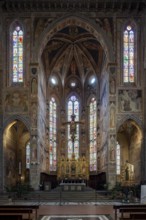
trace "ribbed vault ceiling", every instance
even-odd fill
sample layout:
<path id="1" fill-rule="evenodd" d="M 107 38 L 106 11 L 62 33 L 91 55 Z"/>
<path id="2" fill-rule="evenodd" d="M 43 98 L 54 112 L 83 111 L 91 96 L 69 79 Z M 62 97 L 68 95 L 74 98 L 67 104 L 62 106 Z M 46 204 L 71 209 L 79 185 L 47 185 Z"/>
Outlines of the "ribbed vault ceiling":
<path id="1" fill-rule="evenodd" d="M 65 81 L 69 76 L 73 75 L 79 78 L 84 82 L 86 78 L 89 74 L 90 75 L 96 74 L 98 76 L 100 75 L 104 62 L 105 58 L 105 54 L 102 47 L 95 37 L 91 34 L 85 30 L 80 27 L 75 26 L 71 26 L 63 29 L 55 34 L 51 40 L 47 44 L 42 56 L 42 61 L 44 65 L 45 72 L 47 73 L 47 78 L 51 73 L 59 76 L 61 80 Z"/>

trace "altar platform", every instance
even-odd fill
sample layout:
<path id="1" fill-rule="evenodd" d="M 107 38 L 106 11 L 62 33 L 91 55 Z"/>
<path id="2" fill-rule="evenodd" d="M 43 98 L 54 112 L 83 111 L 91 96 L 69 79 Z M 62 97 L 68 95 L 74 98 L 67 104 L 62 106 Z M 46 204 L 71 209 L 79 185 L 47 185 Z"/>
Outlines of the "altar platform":
<path id="1" fill-rule="evenodd" d="M 86 186 L 85 182 L 83 181 L 85 180 L 75 180 L 77 181 L 73 180 L 69 180 L 67 181 L 66 179 L 64 182 L 63 180 L 60 184 L 61 190 L 64 191 L 84 191 L 84 190 Z"/>

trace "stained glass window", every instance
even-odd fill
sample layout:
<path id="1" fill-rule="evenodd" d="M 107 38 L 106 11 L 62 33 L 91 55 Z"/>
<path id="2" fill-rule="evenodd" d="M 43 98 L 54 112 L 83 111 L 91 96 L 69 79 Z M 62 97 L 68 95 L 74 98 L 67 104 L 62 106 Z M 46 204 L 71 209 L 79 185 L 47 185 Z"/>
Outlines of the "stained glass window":
<path id="1" fill-rule="evenodd" d="M 56 161 L 57 151 L 56 153 L 57 147 L 57 142 L 56 144 L 57 138 L 57 117 L 56 119 L 57 115 L 57 105 L 55 99 L 52 97 L 49 104 L 49 111 L 50 109 L 49 114 L 49 155 L 50 159 L 49 157 L 50 165 L 50 171 L 56 171 Z"/>
<path id="2" fill-rule="evenodd" d="M 30 169 L 30 142 L 28 142 L 26 146 L 26 168 L 29 169 Z"/>
<path id="3" fill-rule="evenodd" d="M 123 34 L 123 79 L 124 83 L 133 83 L 135 80 L 135 65 L 134 61 L 135 51 L 135 34 L 133 29 L 132 26 L 128 25 L 125 30 Z"/>
<path id="4" fill-rule="evenodd" d="M 89 155 L 90 161 L 90 171 L 96 171 L 97 169 L 97 140 L 96 128 L 97 124 L 97 113 L 96 115 L 97 110 L 96 103 L 96 99 L 93 97 L 90 102 L 89 109 L 89 148 L 90 154 L 89 152 L 90 157 Z"/>
<path id="5" fill-rule="evenodd" d="M 120 146 L 118 142 L 117 141 L 116 150 L 116 174 L 119 175 L 120 175 L 120 165 L 121 167 L 120 162 Z"/>
<path id="6" fill-rule="evenodd" d="M 12 79 L 14 83 L 24 82 L 23 81 L 23 32 L 20 26 L 18 24 L 13 31 L 12 38 L 12 67 L 13 77 Z"/>
<path id="7" fill-rule="evenodd" d="M 67 127 L 67 140 L 68 146 L 67 145 L 68 152 L 68 158 L 71 158 L 73 153 L 75 154 L 75 156 L 76 160 L 79 156 L 79 124 L 75 122 L 79 121 L 79 102 L 76 96 L 71 96 L 69 99 L 67 109 L 68 107 L 67 113 L 68 111 L 67 120 L 70 122 Z M 74 118 L 74 123 L 72 120 L 72 115 Z"/>

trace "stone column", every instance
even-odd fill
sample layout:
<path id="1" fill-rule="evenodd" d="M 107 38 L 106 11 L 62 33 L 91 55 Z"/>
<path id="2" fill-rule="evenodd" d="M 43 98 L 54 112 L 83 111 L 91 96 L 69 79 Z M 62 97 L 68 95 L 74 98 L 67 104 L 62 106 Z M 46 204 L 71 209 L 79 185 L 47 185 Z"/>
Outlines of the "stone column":
<path id="1" fill-rule="evenodd" d="M 34 190 L 38 190 L 39 189 L 40 179 L 40 165 L 39 161 L 38 142 L 38 124 L 37 120 L 38 116 L 38 64 L 36 63 L 32 63 L 31 65 L 30 63 L 30 68 L 31 78 L 30 76 L 31 82 L 31 91 L 30 89 L 31 95 L 30 110 L 31 128 L 31 135 L 30 146 L 31 150 L 30 167 L 30 184 Z"/>
<path id="2" fill-rule="evenodd" d="M 143 32 L 142 30 L 143 36 L 143 40 L 144 44 L 142 48 L 144 48 L 143 52 L 144 54 L 143 53 L 144 60 L 143 64 L 144 64 L 142 71 L 142 80 L 143 86 L 142 84 L 144 92 L 143 93 L 143 100 L 144 100 L 143 104 L 144 106 L 143 110 L 144 114 L 143 117 L 144 121 L 143 136 L 142 144 L 141 157 L 142 164 L 141 162 L 141 179 L 142 183 L 146 183 L 146 100 L 145 96 L 146 92 L 146 29 L 145 25 L 146 19 L 146 15 L 145 18 L 143 20 L 141 28 L 143 25 Z"/>
<path id="3" fill-rule="evenodd" d="M 40 166 L 38 162 L 34 162 L 33 164 L 31 161 L 30 168 L 30 183 L 31 187 L 35 190 L 39 190 L 40 178 Z"/>
<path id="4" fill-rule="evenodd" d="M 3 135 L 1 127 L 0 130 L 0 193 L 4 191 L 4 161 L 3 146 Z"/>
<path id="5" fill-rule="evenodd" d="M 116 112 L 116 74 L 116 65 L 114 64 L 110 64 L 108 68 L 109 76 L 109 125 L 108 144 L 108 158 L 107 183 L 111 183 L 108 186 L 108 188 L 112 188 L 115 186 L 116 182 L 116 117 L 117 119 Z"/>
<path id="6" fill-rule="evenodd" d="M 2 107 L 2 92 L 4 83 L 3 79 L 4 75 L 3 69 L 3 65 L 2 60 L 4 50 L 2 49 L 4 49 L 2 45 L 2 37 L 0 40 L 0 52 L 1 50 L 0 59 L 0 80 L 1 78 L 0 83 L 0 192 L 4 191 L 5 190 L 4 187 L 4 157 L 3 142 L 3 138 L 2 121 L 3 116 Z M 3 19 L 1 8 L 2 3 L 0 3 L 0 10 L 1 14 L 0 21 L 0 32 L 2 36 L 2 17 Z"/>
<path id="7" fill-rule="evenodd" d="M 31 138 L 30 147 L 31 145 L 31 155 L 30 155 L 31 157 L 30 162 L 31 160 L 30 165 L 30 184 L 34 190 L 38 190 L 39 189 L 40 179 L 40 164 L 38 160 L 37 142 L 37 138 L 34 134 Z"/>

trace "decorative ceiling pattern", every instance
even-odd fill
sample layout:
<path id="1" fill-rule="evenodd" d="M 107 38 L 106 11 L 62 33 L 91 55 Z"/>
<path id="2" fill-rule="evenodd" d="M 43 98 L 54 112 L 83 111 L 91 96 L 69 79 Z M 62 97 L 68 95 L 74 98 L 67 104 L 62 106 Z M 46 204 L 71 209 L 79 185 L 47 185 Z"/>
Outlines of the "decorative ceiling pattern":
<path id="1" fill-rule="evenodd" d="M 44 66 L 45 70 L 48 74 L 58 75 L 60 79 L 64 80 L 71 76 L 74 76 L 84 81 L 88 75 L 95 75 L 100 76 L 101 71 L 103 66 L 103 63 L 105 59 L 105 54 L 103 48 L 93 35 L 88 32 L 80 27 L 76 26 L 69 26 L 60 31 L 56 33 L 53 37 L 48 43 L 43 53 L 42 59 Z"/>
<path id="2" fill-rule="evenodd" d="M 130 120 L 128 120 L 123 123 L 124 124 L 120 126 L 118 133 L 118 135 L 124 134 L 127 139 L 128 142 L 130 143 L 131 140 L 135 140 L 135 145 L 136 143 L 136 141 L 140 141 L 142 137 L 142 135 L 141 131 L 139 127 L 135 121 L 128 119 Z"/>
<path id="3" fill-rule="evenodd" d="M 136 13 L 141 12 L 146 8 L 146 4 L 145 0 L 129 0 L 131 1 L 123 0 L 95 0 L 79 0 L 81 1 L 75 0 L 40 0 L 12 0 L 3 0 L 0 5 L 3 11 L 21 11 L 19 10 L 26 11 L 59 11 L 65 11 L 63 10 L 70 11 L 76 11 L 76 10 L 80 11 L 84 10 L 89 11 L 96 11 L 119 12 L 121 13 L 127 11 Z"/>

